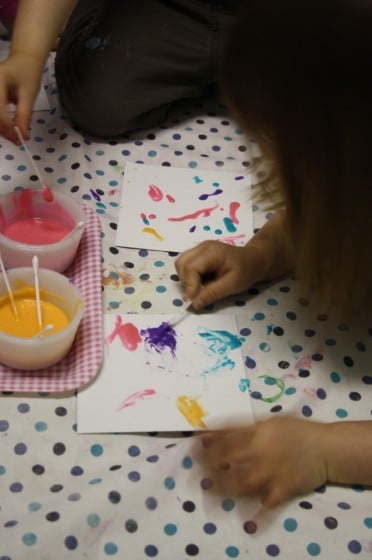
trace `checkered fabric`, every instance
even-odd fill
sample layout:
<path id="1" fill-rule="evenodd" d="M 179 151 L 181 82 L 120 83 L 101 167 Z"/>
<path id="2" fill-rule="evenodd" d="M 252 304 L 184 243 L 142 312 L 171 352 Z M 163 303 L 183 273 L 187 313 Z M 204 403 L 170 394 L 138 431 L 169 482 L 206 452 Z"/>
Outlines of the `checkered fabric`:
<path id="1" fill-rule="evenodd" d="M 80 289 L 84 299 L 85 309 L 84 316 L 78 330 L 73 344 L 67 356 L 58 363 L 48 368 L 34 371 L 16 370 L 0 364 L 0 391 L 45 392 L 60 392 L 72 390 L 85 384 L 95 376 L 101 366 L 103 358 L 103 329 L 101 283 L 101 227 L 99 218 L 93 210 L 84 205 L 84 211 L 86 215 L 86 225 L 75 260 L 64 274 Z"/>

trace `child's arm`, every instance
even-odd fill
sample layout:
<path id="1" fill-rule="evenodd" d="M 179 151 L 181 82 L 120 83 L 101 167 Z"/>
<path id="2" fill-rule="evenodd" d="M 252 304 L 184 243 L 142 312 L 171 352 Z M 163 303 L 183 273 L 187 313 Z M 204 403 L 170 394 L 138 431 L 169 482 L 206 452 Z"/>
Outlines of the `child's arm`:
<path id="1" fill-rule="evenodd" d="M 287 237 L 284 231 L 285 212 L 277 211 L 274 215 L 253 237 L 245 247 L 233 247 L 217 241 L 206 241 L 196 247 L 185 252 L 177 259 L 175 265 L 183 287 L 184 299 L 191 300 L 194 308 L 199 309 L 217 300 L 243 291 L 259 281 L 275 278 L 288 272 L 292 266 Z"/>
<path id="2" fill-rule="evenodd" d="M 214 483 L 214 489 L 226 495 L 243 495 L 259 497 L 266 507 L 274 507 L 297 495 L 307 493 L 328 482 L 338 484 L 358 484 L 372 485 L 372 421 L 323 423 L 283 416 L 268 419 L 246 427 L 229 428 L 224 431 L 201 436 L 200 445 L 197 450 L 198 458 L 207 470 Z"/>
<path id="3" fill-rule="evenodd" d="M 14 125 L 19 126 L 25 138 L 29 138 L 28 131 L 33 104 L 40 86 L 41 76 L 46 59 L 60 31 L 76 0 L 21 0 L 18 9 L 13 31 L 9 57 L 5 61 L 0 63 L 0 132 L 10 140 L 17 142 L 17 137 L 14 131 Z M 13 121 L 8 113 L 7 105 L 10 101 L 16 105 L 16 112 Z"/>

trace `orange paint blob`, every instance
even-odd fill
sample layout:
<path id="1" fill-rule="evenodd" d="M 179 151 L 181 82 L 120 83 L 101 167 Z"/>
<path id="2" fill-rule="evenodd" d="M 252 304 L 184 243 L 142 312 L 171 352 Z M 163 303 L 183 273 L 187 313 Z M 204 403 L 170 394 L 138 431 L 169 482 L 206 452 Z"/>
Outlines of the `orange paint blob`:
<path id="1" fill-rule="evenodd" d="M 195 398 L 191 398 L 183 395 L 177 398 L 177 407 L 191 426 L 206 429 L 207 427 L 203 420 L 206 414 Z"/>
<path id="2" fill-rule="evenodd" d="M 25 338 L 30 338 L 38 334 L 41 330 L 38 324 L 35 291 L 33 287 L 26 287 L 13 292 L 15 303 L 18 313 L 16 318 L 8 295 L 0 298 L 0 330 L 10 335 Z M 46 299 L 48 294 L 45 290 L 40 290 L 40 299 L 42 318 L 44 327 L 48 324 L 52 324 L 54 328 L 44 335 L 47 336 L 55 333 L 67 327 L 69 323 L 69 319 L 66 313 L 59 307 Z"/>

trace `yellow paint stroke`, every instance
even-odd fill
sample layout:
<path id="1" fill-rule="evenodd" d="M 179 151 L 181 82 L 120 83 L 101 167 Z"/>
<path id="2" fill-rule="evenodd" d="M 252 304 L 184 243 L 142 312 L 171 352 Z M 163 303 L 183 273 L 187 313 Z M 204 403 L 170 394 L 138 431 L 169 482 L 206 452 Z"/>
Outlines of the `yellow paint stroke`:
<path id="1" fill-rule="evenodd" d="M 147 233 L 154 235 L 157 239 L 161 241 L 165 239 L 153 228 L 150 227 L 146 227 L 142 229 L 142 232 Z"/>
<path id="2" fill-rule="evenodd" d="M 191 398 L 183 395 L 177 398 L 177 406 L 179 410 L 183 415 L 190 425 L 194 427 L 198 426 L 198 427 L 206 429 L 207 427 L 203 420 L 206 414 L 195 398 Z"/>

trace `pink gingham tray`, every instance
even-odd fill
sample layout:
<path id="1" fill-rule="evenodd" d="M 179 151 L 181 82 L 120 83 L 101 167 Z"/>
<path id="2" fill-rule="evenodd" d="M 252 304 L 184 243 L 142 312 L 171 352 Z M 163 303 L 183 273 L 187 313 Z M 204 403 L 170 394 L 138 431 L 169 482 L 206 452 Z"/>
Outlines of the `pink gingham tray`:
<path id="1" fill-rule="evenodd" d="M 59 392 L 71 390 L 84 385 L 97 374 L 103 360 L 103 323 L 101 285 L 101 233 L 100 220 L 93 210 L 85 206 L 83 206 L 86 216 L 86 226 L 79 247 L 77 255 L 72 264 L 64 274 L 70 278 L 82 292 L 85 305 L 85 312 L 72 346 L 67 356 L 55 365 L 41 370 L 31 371 L 11 369 L 4 365 L 0 364 L 0 391 L 25 392 Z"/>

